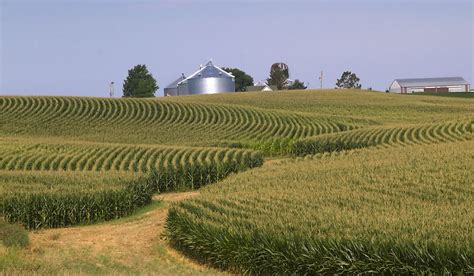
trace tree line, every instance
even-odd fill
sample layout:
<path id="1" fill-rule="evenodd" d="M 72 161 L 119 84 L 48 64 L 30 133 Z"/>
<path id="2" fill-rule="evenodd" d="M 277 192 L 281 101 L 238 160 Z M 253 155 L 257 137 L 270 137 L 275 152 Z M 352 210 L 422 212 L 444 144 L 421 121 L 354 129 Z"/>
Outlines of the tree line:
<path id="1" fill-rule="evenodd" d="M 128 75 L 124 81 L 123 86 L 123 97 L 153 97 L 159 88 L 157 81 L 149 71 L 145 65 L 139 64 L 128 70 Z M 266 85 L 277 88 L 277 90 L 303 90 L 307 88 L 303 81 L 297 79 L 290 81 L 289 67 L 285 63 L 279 62 L 273 64 L 270 68 L 269 76 L 266 80 Z M 242 70 L 237 68 L 223 67 L 222 69 L 227 72 L 232 74 L 235 78 L 235 92 L 243 92 L 247 91 L 247 87 L 254 85 L 254 79 L 248 74 Z M 361 89 L 360 79 L 358 78 L 356 74 L 346 70 L 336 82 L 336 88 L 347 89 Z"/>

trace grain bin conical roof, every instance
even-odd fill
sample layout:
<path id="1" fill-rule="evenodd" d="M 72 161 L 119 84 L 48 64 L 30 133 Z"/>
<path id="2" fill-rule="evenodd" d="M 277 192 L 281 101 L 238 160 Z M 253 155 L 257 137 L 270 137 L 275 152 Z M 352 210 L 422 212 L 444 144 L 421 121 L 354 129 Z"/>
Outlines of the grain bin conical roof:
<path id="1" fill-rule="evenodd" d="M 213 65 L 212 61 L 209 61 L 206 65 L 188 77 L 187 80 L 191 79 L 204 78 L 233 78 L 235 77 L 231 74 L 214 65 Z"/>

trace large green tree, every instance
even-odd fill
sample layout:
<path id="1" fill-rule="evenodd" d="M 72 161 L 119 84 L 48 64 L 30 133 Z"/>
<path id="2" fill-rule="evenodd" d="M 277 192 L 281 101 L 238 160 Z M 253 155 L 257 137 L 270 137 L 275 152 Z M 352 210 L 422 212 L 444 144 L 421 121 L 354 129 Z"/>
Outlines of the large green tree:
<path id="1" fill-rule="evenodd" d="M 350 71 L 346 71 L 342 74 L 340 79 L 337 79 L 336 85 L 338 88 L 355 89 L 361 89 L 361 85 L 359 82 L 360 80 L 355 73 L 353 73 Z"/>
<path id="2" fill-rule="evenodd" d="M 159 87 L 156 81 L 145 65 L 141 65 L 139 64 L 134 67 L 128 71 L 128 75 L 123 84 L 123 97 L 154 97 L 155 92 Z"/>
<path id="3" fill-rule="evenodd" d="M 240 92 L 247 91 L 247 86 L 252 86 L 254 81 L 252 77 L 241 70 L 237 68 L 228 68 L 224 67 L 223 70 L 227 72 L 232 74 L 235 78 L 235 90 L 236 92 Z"/>
<path id="4" fill-rule="evenodd" d="M 284 63 L 274 63 L 271 67 L 270 71 L 270 75 L 268 79 L 267 80 L 267 85 L 271 86 L 272 85 L 278 86 L 277 87 L 277 89 L 280 90 L 287 88 L 288 81 L 287 81 L 289 77 L 289 70 L 288 66 Z"/>
<path id="5" fill-rule="evenodd" d="M 292 84 L 287 87 L 289 91 L 290 90 L 303 90 L 307 88 L 308 87 L 303 84 L 305 83 L 299 80 L 297 78 Z"/>

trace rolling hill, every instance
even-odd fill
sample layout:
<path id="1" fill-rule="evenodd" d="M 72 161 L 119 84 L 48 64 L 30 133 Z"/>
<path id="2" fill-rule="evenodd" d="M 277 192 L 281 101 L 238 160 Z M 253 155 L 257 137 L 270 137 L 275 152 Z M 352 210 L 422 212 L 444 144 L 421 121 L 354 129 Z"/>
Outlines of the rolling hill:
<path id="1" fill-rule="evenodd" d="M 151 202 L 155 193 L 200 189 L 200 196 L 171 205 L 166 224 L 166 235 L 171 245 L 188 256 L 216 267 L 240 273 L 265 274 L 369 273 L 374 271 L 392 273 L 473 273 L 474 259 L 472 190 L 474 146 L 472 139 L 474 112 L 474 99 L 423 95 L 400 95 L 353 90 L 264 92 L 143 99 L 113 99 L 70 97 L 0 97 L 0 216 L 11 222 L 18 222 L 32 229 L 96 223 L 131 215 Z"/>

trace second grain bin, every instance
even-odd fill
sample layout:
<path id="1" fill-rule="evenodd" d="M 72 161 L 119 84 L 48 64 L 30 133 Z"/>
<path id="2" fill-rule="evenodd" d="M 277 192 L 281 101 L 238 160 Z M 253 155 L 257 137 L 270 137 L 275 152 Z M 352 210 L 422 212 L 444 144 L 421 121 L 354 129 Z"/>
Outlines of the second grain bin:
<path id="1" fill-rule="evenodd" d="M 166 87 L 164 89 L 164 96 L 177 96 L 178 94 L 178 83 L 186 79 L 186 78 L 183 73 L 181 77 L 180 77 L 176 80 L 170 84 Z"/>

